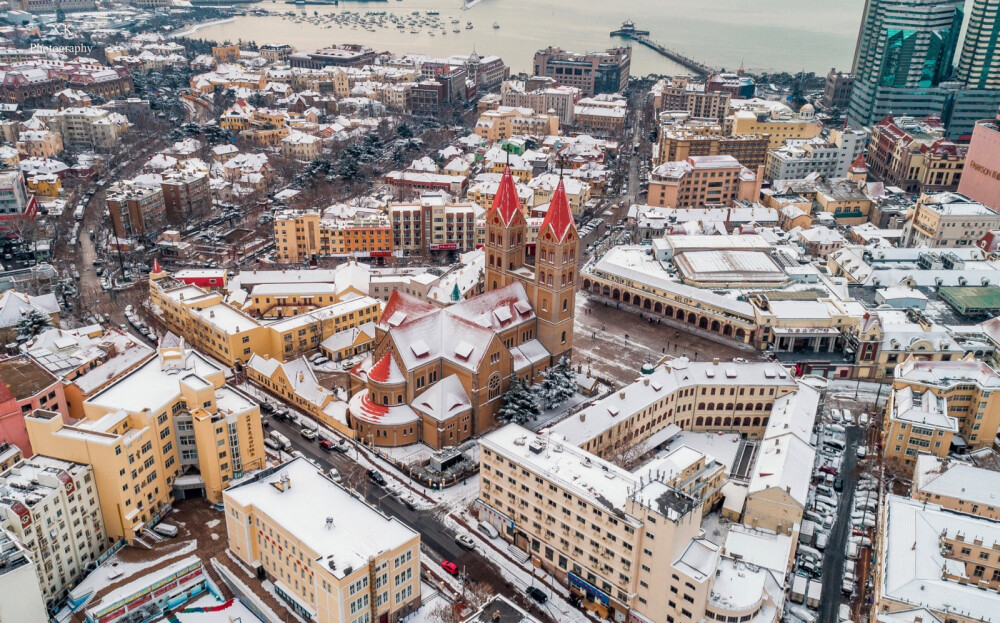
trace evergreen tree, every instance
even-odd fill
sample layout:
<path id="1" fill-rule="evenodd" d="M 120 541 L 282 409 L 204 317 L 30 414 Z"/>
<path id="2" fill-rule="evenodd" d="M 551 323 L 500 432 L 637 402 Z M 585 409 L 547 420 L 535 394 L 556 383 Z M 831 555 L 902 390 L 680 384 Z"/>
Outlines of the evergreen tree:
<path id="1" fill-rule="evenodd" d="M 32 309 L 21 317 L 17 325 L 17 329 L 18 341 L 26 341 L 38 335 L 51 327 L 51 321 L 48 315 L 36 309 Z"/>
<path id="2" fill-rule="evenodd" d="M 538 389 L 539 398 L 546 408 L 556 407 L 562 404 L 576 393 L 576 382 L 575 375 L 567 358 L 563 356 L 555 365 L 546 370 L 543 380 Z"/>
<path id="3" fill-rule="evenodd" d="M 59 24 L 65 22 L 65 17 L 66 19 L 65 13 L 61 6 L 57 6 L 56 11 L 56 20 Z"/>
<path id="4" fill-rule="evenodd" d="M 511 385 L 504 397 L 504 403 L 498 414 L 499 419 L 505 422 L 511 422 L 522 424 L 541 415 L 541 406 L 534 393 L 529 387 L 526 382 L 515 376 L 511 381 Z"/>

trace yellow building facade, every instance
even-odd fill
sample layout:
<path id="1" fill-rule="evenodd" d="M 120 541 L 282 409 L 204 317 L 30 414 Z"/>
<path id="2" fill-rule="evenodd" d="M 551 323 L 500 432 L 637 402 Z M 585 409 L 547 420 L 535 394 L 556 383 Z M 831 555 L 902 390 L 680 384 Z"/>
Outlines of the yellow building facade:
<path id="1" fill-rule="evenodd" d="M 259 407 L 255 401 L 225 384 L 225 370 L 185 346 L 177 337 L 168 334 L 155 357 L 84 403 L 84 418 L 68 426 L 58 414 L 39 410 L 24 419 L 35 452 L 92 466 L 109 541 L 132 540 L 156 520 L 175 497 L 205 497 L 212 502 L 221 501 L 221 493 L 230 481 L 248 472 L 266 466 Z"/>

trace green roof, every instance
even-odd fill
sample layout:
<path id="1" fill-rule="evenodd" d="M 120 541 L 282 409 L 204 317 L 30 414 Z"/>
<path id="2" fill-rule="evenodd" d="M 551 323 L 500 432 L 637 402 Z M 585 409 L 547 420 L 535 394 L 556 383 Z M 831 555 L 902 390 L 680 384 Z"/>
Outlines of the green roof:
<path id="1" fill-rule="evenodd" d="M 993 310 L 1000 310 L 1000 287 L 953 286 L 939 287 L 938 293 L 941 298 L 963 313 Z"/>

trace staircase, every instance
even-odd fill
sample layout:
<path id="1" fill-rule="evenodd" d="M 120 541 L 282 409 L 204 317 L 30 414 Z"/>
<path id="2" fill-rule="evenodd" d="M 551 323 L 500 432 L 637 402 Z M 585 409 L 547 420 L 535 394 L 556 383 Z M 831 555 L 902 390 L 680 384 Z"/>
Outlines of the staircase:
<path id="1" fill-rule="evenodd" d="M 530 559 L 530 555 L 514 545 L 515 544 L 510 544 L 507 549 L 512 558 L 520 564 L 524 564 Z"/>

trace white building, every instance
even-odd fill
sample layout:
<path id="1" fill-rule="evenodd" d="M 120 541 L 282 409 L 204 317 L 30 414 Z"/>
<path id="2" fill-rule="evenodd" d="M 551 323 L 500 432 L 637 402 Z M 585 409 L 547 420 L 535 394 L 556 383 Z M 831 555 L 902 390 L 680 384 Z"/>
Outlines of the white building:
<path id="1" fill-rule="evenodd" d="M 846 177 L 849 167 L 865 149 L 867 135 L 864 131 L 846 130 L 831 130 L 828 137 L 820 137 L 802 140 L 787 140 L 784 146 L 768 151 L 765 167 L 766 180 L 802 179 L 811 174 L 816 173 L 827 179 Z"/>
<path id="2" fill-rule="evenodd" d="M 68 588 L 79 580 L 88 565 L 95 562 L 104 549 L 106 537 L 93 471 L 90 466 L 36 455 L 21 462 L 0 475 L 0 518 L 39 564 L 39 583 L 46 604 L 53 605 L 64 597 Z"/>
<path id="3" fill-rule="evenodd" d="M 0 531 L 0 597 L 0 621 L 8 621 L 20 623 L 47 623 L 48 619 L 34 565 L 26 549 L 10 532 Z"/>

